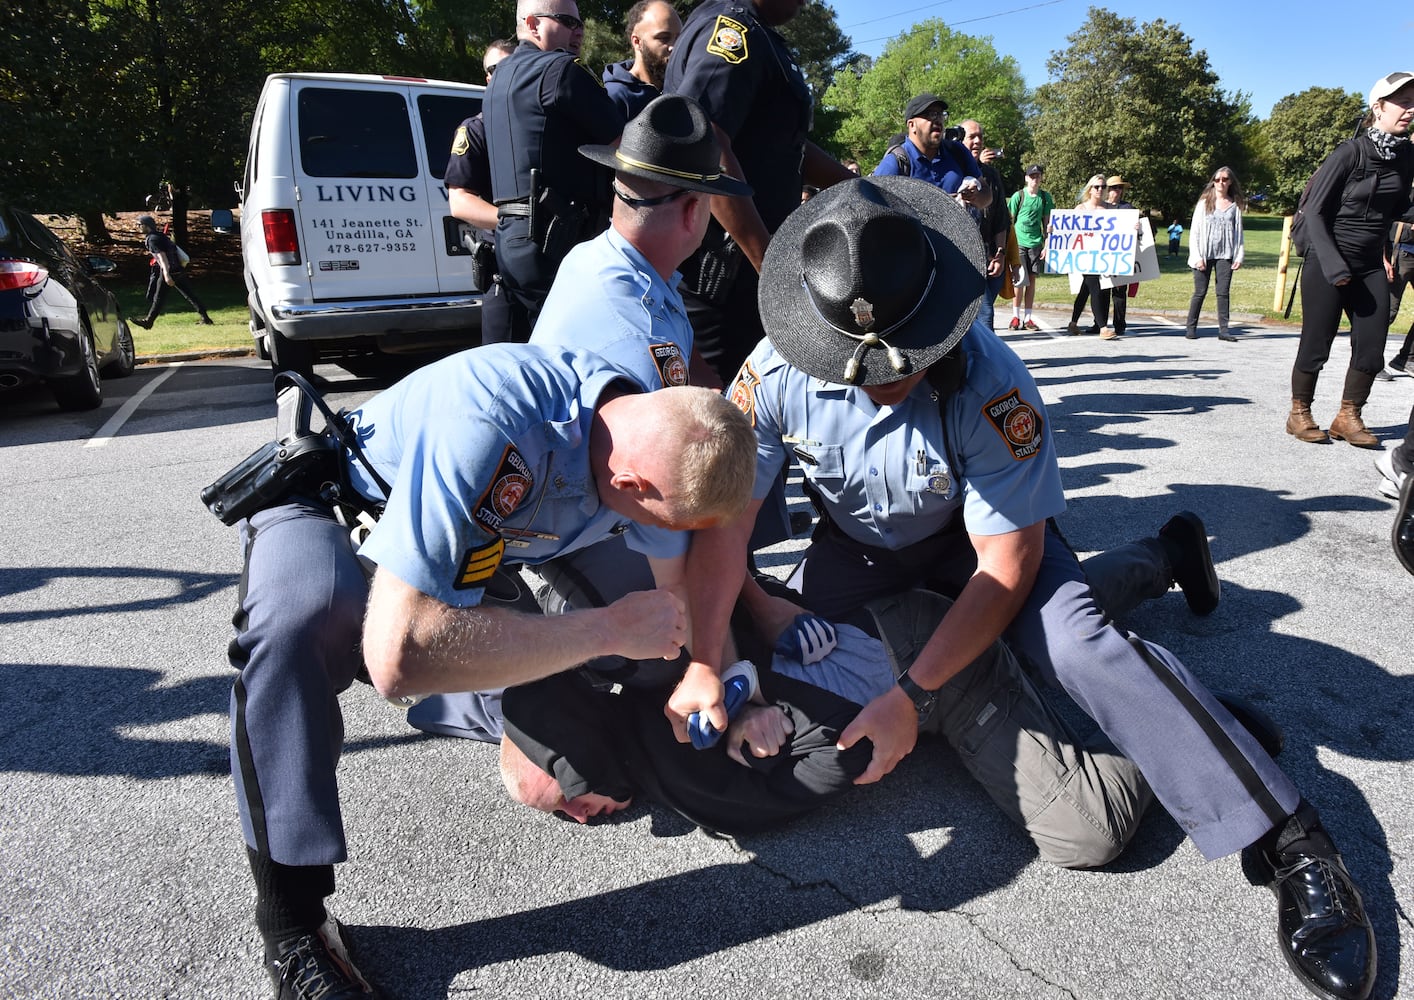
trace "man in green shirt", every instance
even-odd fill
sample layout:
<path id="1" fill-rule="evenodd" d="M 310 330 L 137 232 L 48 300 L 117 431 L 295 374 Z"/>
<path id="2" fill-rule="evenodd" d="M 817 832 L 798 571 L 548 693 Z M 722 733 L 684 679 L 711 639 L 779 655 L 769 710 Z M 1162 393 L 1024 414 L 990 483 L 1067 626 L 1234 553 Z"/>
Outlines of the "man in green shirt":
<path id="1" fill-rule="evenodd" d="M 1054 200 L 1050 193 L 1039 188 L 1045 171 L 1040 165 L 1032 165 L 1025 173 L 1025 187 L 1014 193 L 1008 201 L 1008 209 L 1014 222 L 1022 269 L 1025 275 L 1024 289 L 1019 289 L 1012 301 L 1013 316 L 1008 328 L 1017 329 L 1038 330 L 1032 316 L 1037 277 L 1044 271 L 1045 243 L 1051 213 L 1055 206 Z M 1022 313 L 1024 295 L 1024 322 Z"/>

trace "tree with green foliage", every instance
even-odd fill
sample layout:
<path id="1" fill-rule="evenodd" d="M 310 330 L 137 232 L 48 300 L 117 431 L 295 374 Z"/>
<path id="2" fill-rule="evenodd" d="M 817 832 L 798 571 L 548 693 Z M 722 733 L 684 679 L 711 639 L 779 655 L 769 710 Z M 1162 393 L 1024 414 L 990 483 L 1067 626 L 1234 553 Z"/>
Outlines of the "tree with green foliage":
<path id="1" fill-rule="evenodd" d="M 834 9 L 828 3 L 812 3 L 804 7 L 780 29 L 810 88 L 817 108 L 836 75 L 856 54 L 852 52 L 850 39 L 844 35 L 838 25 Z"/>
<path id="2" fill-rule="evenodd" d="M 1132 184 L 1131 199 L 1142 207 L 1159 210 L 1166 218 L 1186 215 L 1213 169 L 1225 164 L 1245 178 L 1252 164 L 1241 138 L 1251 122 L 1250 105 L 1243 94 L 1231 97 L 1222 90 L 1203 50 L 1194 50 L 1193 41 L 1176 26 L 1159 19 L 1142 25 L 1102 8 L 1090 8 L 1086 22 L 1068 38 L 1069 46 L 1048 59 L 1049 80 L 1035 91 L 1033 127 L 1036 159 L 1047 167 L 1047 185 L 1061 206 L 1075 200 L 1086 179 L 1095 173 L 1122 174 Z"/>
<path id="3" fill-rule="evenodd" d="M 922 92 L 933 92 L 948 103 L 952 123 L 973 117 L 983 125 L 990 144 L 1018 151 L 1029 145 L 1024 113 L 1028 94 L 1015 59 L 997 54 L 990 38 L 969 36 L 950 30 L 942 20 L 929 19 L 889 42 L 881 55 L 860 72 L 839 72 L 822 102 L 835 115 L 835 126 L 825 141 L 837 152 L 857 159 L 867 175 L 884 155 L 890 137 L 904 130 L 903 110 L 909 99 Z M 1021 161 L 1010 153 L 1000 164 L 1009 187 L 1019 185 Z"/>
<path id="4" fill-rule="evenodd" d="M 1366 110 L 1363 95 L 1334 88 L 1313 87 L 1296 94 L 1288 95 L 1277 102 L 1261 130 L 1264 142 L 1264 162 L 1271 176 L 1268 193 L 1275 209 L 1284 213 L 1293 211 L 1309 177 L 1336 145 L 1353 134 L 1353 129 Z"/>

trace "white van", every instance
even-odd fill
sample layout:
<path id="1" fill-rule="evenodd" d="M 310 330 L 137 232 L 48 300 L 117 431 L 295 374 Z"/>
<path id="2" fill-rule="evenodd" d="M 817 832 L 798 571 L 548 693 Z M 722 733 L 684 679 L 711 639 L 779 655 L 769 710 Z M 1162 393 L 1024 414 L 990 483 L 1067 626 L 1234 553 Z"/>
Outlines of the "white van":
<path id="1" fill-rule="evenodd" d="M 461 241 L 465 226 L 449 214 L 444 174 L 457 125 L 480 109 L 484 87 L 411 78 L 344 74 L 272 74 L 266 80 L 254 118 L 248 157 L 241 186 L 241 234 L 252 334 L 274 368 L 308 372 L 317 358 L 352 359 L 375 352 L 400 353 L 479 344 L 481 294 L 473 289 L 470 254 Z"/>

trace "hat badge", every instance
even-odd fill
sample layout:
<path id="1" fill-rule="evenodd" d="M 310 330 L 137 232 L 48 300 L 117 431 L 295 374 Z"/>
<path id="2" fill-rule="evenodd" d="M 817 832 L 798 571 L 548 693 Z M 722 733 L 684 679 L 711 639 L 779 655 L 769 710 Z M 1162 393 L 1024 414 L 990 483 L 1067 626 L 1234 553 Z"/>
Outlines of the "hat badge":
<path id="1" fill-rule="evenodd" d="M 850 309 L 854 316 L 856 324 L 863 330 L 869 331 L 874 324 L 875 320 L 872 303 L 862 297 L 858 297 L 850 304 Z"/>

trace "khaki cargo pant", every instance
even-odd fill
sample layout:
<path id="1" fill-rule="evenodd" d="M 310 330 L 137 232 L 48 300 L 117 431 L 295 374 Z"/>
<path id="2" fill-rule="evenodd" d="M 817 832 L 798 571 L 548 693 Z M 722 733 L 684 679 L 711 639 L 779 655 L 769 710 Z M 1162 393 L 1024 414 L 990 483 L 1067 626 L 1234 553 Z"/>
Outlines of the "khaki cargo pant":
<path id="1" fill-rule="evenodd" d="M 1101 732 L 1084 745 L 1050 705 L 1007 648 L 999 641 L 941 689 L 934 710 L 921 725 L 921 732 L 941 734 L 957 752 L 965 768 L 1009 818 L 1026 830 L 1044 859 L 1061 867 L 1082 868 L 1103 865 L 1120 855 L 1154 796 L 1137 766 L 1117 752 Z M 876 622 L 896 676 L 908 668 L 932 635 L 952 601 L 930 591 L 916 590 L 870 602 L 867 606 Z"/>

